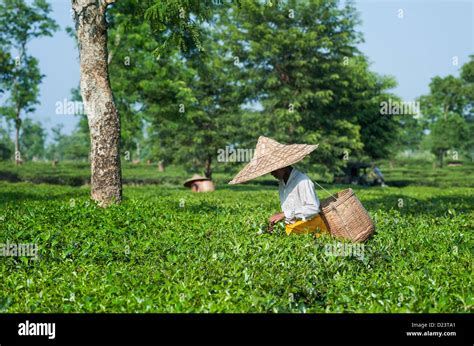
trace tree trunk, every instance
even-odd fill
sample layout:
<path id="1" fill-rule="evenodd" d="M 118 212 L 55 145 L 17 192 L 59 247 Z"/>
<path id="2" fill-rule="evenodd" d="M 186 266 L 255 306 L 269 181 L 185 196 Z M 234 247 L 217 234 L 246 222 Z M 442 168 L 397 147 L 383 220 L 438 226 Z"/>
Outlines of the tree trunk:
<path id="1" fill-rule="evenodd" d="M 120 121 L 113 97 L 108 74 L 107 25 L 105 18 L 106 7 L 115 0 L 72 0 L 72 7 L 74 12 L 80 59 L 80 67 L 81 75 L 80 88 L 90 130 L 91 148 L 91 197 L 101 206 L 105 207 L 113 203 L 120 203 L 122 198 L 122 182 L 119 147 L 120 135 Z"/>
<path id="2" fill-rule="evenodd" d="M 165 168 L 164 170 L 164 166 L 163 161 L 159 161 L 158 164 L 158 171 L 160 172 L 164 172 Z"/>
<path id="3" fill-rule="evenodd" d="M 207 160 L 206 158 L 205 167 L 205 176 L 210 179 L 212 179 L 212 170 L 211 166 L 212 160 L 212 156 L 210 155 L 209 154 Z"/>
<path id="4" fill-rule="evenodd" d="M 21 126 L 20 111 L 19 107 L 17 107 L 15 121 L 15 148 L 14 155 L 15 165 L 17 165 L 22 161 L 21 158 L 20 148 L 19 139 L 20 128 Z"/>
<path id="5" fill-rule="evenodd" d="M 20 129 L 18 124 L 16 122 L 15 127 L 15 152 L 14 154 L 15 164 L 18 165 L 21 158 L 19 144 L 19 133 Z"/>

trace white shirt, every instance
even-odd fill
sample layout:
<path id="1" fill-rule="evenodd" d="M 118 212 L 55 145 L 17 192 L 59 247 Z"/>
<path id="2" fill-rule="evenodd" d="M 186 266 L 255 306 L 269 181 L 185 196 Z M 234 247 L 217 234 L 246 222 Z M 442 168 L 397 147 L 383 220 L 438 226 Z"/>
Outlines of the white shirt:
<path id="1" fill-rule="evenodd" d="M 293 168 L 286 184 L 285 184 L 283 180 L 279 180 L 279 195 L 281 203 L 281 208 L 285 215 L 285 223 L 290 224 L 300 220 L 308 220 L 317 215 L 320 211 L 320 202 L 316 194 L 313 183 L 309 177 L 301 172 Z"/>

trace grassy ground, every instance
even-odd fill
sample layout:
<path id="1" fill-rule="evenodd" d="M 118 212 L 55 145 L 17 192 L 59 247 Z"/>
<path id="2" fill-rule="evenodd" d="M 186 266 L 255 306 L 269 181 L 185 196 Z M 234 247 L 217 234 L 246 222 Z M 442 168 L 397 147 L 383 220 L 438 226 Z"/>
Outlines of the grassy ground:
<path id="1" fill-rule="evenodd" d="M 180 187 L 152 185 L 124 187 L 124 204 L 103 210 L 89 203 L 89 188 L 42 184 L 0 182 L 0 243 L 37 243 L 40 257 L 36 260 L 25 257 L 0 257 L 0 312 L 296 312 L 472 312 L 474 304 L 472 291 L 474 188 L 469 184 L 463 187 L 408 186 L 401 188 L 355 188 L 357 194 L 374 219 L 377 229 L 375 236 L 365 243 L 359 256 L 336 256 L 327 249 L 333 249 L 340 243 L 326 236 L 314 238 L 310 235 L 286 236 L 281 228 L 274 234 L 259 234 L 268 216 L 279 209 L 276 187 L 263 184 L 236 186 L 220 185 L 217 192 L 210 194 L 192 194 Z M 456 185 L 468 180 L 472 183 L 472 176 L 452 173 Z M 344 186 L 330 186 L 332 192 L 339 190 Z"/>
<path id="2" fill-rule="evenodd" d="M 426 162 L 411 162 L 409 160 L 395 163 L 391 166 L 388 162 L 380 166 L 389 183 L 394 186 L 399 186 L 416 185 L 421 186 L 456 187 L 464 187 L 462 186 L 474 187 L 474 164 L 471 162 L 466 162 L 461 166 L 455 166 L 451 167 L 447 166 L 440 168 L 432 163 Z"/>
<path id="3" fill-rule="evenodd" d="M 459 167 L 448 167 L 438 168 L 427 162 L 420 162 L 400 161 L 391 165 L 387 162 L 380 165 L 388 184 L 399 186 L 416 185 L 421 186 L 456 187 L 474 187 L 474 163 L 467 163 Z M 16 166 L 10 161 L 0 161 L 0 180 L 15 182 L 24 181 L 28 182 L 78 186 L 87 185 L 90 181 L 90 167 L 88 163 L 60 162 L 57 167 L 52 167 L 51 163 L 37 162 L 27 162 L 20 166 Z M 156 165 L 140 164 L 136 165 L 123 161 L 122 172 L 124 183 L 128 185 L 154 184 L 175 186 L 180 184 L 192 175 L 192 174 L 179 167 L 168 166 L 164 172 L 158 172 Z M 224 172 L 221 165 L 216 166 L 213 178 L 217 184 L 225 185 L 244 164 L 236 165 L 232 172 Z M 267 185 L 273 183 L 273 177 L 268 176 L 256 179 L 255 183 Z M 313 179 L 321 180 L 317 173 L 308 172 Z"/>

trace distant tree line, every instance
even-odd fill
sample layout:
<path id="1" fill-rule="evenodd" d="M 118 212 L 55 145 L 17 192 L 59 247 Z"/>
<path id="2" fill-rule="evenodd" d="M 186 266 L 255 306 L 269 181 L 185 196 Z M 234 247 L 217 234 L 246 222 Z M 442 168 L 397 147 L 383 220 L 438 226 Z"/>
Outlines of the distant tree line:
<path id="1" fill-rule="evenodd" d="M 259 135 L 265 135 L 286 143 L 320 143 L 319 147 L 307 164 L 326 173 L 336 173 L 344 167 L 348 160 L 368 160 L 391 159 L 399 152 L 430 150 L 442 165 L 449 152 L 452 159 L 473 157 L 474 55 L 460 70 L 460 76 L 434 77 L 430 84 L 430 93 L 419 97 L 421 114 L 385 114 L 380 110 L 384 102 L 403 102 L 389 90 L 397 85 L 393 78 L 379 75 L 370 70 L 368 58 L 356 47 L 363 41 L 362 34 L 356 30 L 359 23 L 356 9 L 351 1 L 231 1 L 211 2 L 204 8 L 188 8 L 179 1 L 171 1 L 169 7 L 150 1 L 121 0 L 109 7 L 106 14 L 108 25 L 108 73 L 120 122 L 120 157 L 124 160 L 138 159 L 179 165 L 211 176 L 217 164 L 227 168 L 236 166 L 217 162 L 218 150 L 227 147 L 252 149 Z M 85 115 L 80 115 L 79 125 L 71 135 L 64 135 L 58 127 L 53 132 L 53 143 L 46 146 L 45 132 L 38 123 L 28 119 L 20 123 L 18 113 L 31 114 L 38 99 L 38 88 L 41 78 L 35 58 L 24 59 L 21 71 L 33 77 L 33 85 L 24 84 L 25 102 L 15 98 L 22 77 L 11 56 L 12 44 L 26 42 L 2 31 L 0 35 L 0 93 L 4 93 L 8 102 L 0 108 L 5 118 L 19 133 L 18 146 L 25 159 L 40 158 L 64 160 L 88 160 L 90 151 L 90 123 Z M 29 18 L 29 25 L 24 25 L 22 16 L 5 15 L 15 3 L 26 7 L 23 0 L 9 0 L 0 5 L 0 23 L 9 20 L 11 28 L 27 27 L 28 38 L 51 35 L 58 28 L 48 16 L 49 6 L 43 1 L 35 1 L 31 8 L 39 11 L 40 15 Z M 11 159 L 16 151 L 7 128 L 0 131 L 0 154 L 3 159 Z M 72 91 L 72 100 L 82 101 L 81 93 L 79 89 Z M 176 17 L 176 22 L 166 22 L 163 13 Z M 189 11 L 200 15 L 188 16 Z"/>

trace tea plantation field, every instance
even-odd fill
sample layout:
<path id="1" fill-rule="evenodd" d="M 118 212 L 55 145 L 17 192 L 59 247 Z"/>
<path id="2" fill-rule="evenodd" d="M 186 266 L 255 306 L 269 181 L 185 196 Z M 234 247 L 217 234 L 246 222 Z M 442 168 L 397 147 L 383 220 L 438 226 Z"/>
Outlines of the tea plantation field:
<path id="1" fill-rule="evenodd" d="M 417 186 L 378 188 L 355 188 L 357 194 L 374 219 L 377 227 L 375 236 L 365 243 L 361 256 L 336 256 L 327 250 L 336 248 L 337 241 L 325 235 L 317 238 L 310 235 L 288 236 L 280 229 L 273 234 L 259 232 L 270 214 L 279 210 L 277 187 L 259 184 L 238 186 L 219 185 L 217 192 L 210 194 L 192 194 L 180 187 L 153 185 L 124 187 L 124 203 L 102 210 L 89 202 L 89 188 L 19 182 L 0 182 L 0 243 L 32 243 L 38 245 L 38 258 L 18 257 L 0 257 L 0 312 L 473 312 L 474 306 L 472 274 L 473 266 L 474 187 L 451 187 Z M 345 186 L 328 186 L 333 193 Z"/>

